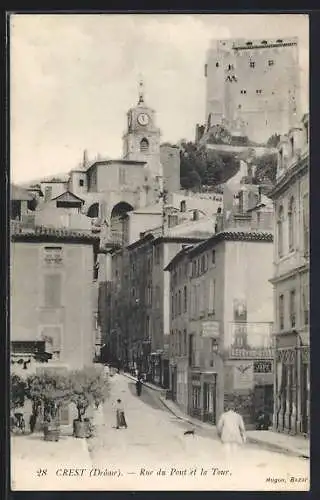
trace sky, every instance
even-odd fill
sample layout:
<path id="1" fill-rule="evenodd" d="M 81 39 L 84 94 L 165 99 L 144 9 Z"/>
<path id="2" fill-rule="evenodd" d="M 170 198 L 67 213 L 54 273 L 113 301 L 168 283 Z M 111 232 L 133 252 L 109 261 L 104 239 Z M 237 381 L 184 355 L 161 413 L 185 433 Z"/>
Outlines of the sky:
<path id="1" fill-rule="evenodd" d="M 302 111 L 308 111 L 309 40 L 308 16 L 297 14 L 232 15 L 228 14 L 102 14 L 59 14 L 30 15 L 14 14 L 10 20 L 10 97 L 11 129 L 11 181 L 21 182 L 69 171 L 78 165 L 86 148 L 90 160 L 99 154 L 103 157 L 118 158 L 122 157 L 122 138 L 126 125 L 126 111 L 137 103 L 139 78 L 144 77 L 146 103 L 157 112 L 157 125 L 161 128 L 162 140 L 174 143 L 183 138 L 194 140 L 196 124 L 205 122 L 205 88 L 204 67 L 207 50 L 212 39 L 227 38 L 283 38 L 287 36 L 298 36 L 300 48 Z"/>

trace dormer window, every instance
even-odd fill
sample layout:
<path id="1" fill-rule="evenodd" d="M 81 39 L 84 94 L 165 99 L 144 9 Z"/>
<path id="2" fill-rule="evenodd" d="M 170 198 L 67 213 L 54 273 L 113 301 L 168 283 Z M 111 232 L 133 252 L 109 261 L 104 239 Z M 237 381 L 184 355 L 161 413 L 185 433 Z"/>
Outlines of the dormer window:
<path id="1" fill-rule="evenodd" d="M 248 92 L 244 89 L 243 89 L 239 92 L 243 95 L 244 95 Z"/>
<path id="2" fill-rule="evenodd" d="M 250 68 L 255 68 L 255 62 L 254 61 L 250 61 Z"/>
<path id="3" fill-rule="evenodd" d="M 256 90 L 256 94 L 261 95 L 262 94 L 262 90 L 261 89 L 257 89 L 259 90 Z"/>

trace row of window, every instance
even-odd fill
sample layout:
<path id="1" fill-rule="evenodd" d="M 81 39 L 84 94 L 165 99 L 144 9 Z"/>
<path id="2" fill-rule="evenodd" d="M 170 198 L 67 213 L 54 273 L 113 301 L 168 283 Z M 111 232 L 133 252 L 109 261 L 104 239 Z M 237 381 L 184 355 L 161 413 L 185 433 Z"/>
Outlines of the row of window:
<path id="1" fill-rule="evenodd" d="M 196 318 L 206 313 L 211 315 L 215 315 L 215 293 L 216 283 L 215 279 L 210 278 L 209 280 L 202 280 L 201 282 L 191 286 L 190 291 L 190 313 L 192 318 Z M 183 289 L 179 290 L 174 294 L 171 295 L 171 315 L 173 319 L 188 311 L 188 290 L 186 285 Z"/>
<path id="2" fill-rule="evenodd" d="M 171 332 L 170 341 L 170 352 L 172 356 L 187 356 L 188 354 L 187 336 L 187 332 L 186 329 L 182 331 L 184 332 L 178 331 L 176 330 Z"/>
<path id="3" fill-rule="evenodd" d="M 284 330 L 286 327 L 291 328 L 297 328 L 297 314 L 298 306 L 297 301 L 296 290 L 292 289 L 289 293 L 288 314 L 288 318 L 286 314 L 286 298 L 285 294 L 280 294 L 278 301 L 279 328 L 280 330 Z M 302 313 L 301 324 L 306 327 L 309 323 L 309 289 L 307 285 L 302 290 Z"/>
<path id="4" fill-rule="evenodd" d="M 256 89 L 256 94 L 258 95 L 262 95 L 263 91 L 262 89 Z M 241 89 L 240 92 L 240 94 L 245 95 L 247 94 L 247 90 L 245 89 Z M 274 95 L 274 92 L 273 93 Z"/>
<path id="5" fill-rule="evenodd" d="M 296 217 L 297 213 L 295 200 L 293 196 L 290 199 L 288 209 L 288 246 L 289 252 L 295 251 L 297 240 L 296 229 L 298 229 Z M 278 254 L 279 258 L 284 257 L 284 241 L 285 219 L 284 205 L 279 206 L 277 220 L 277 238 Z M 309 194 L 307 193 L 303 198 L 303 250 L 306 255 L 309 251 Z"/>
<path id="6" fill-rule="evenodd" d="M 191 277 L 195 277 L 205 273 L 208 269 L 210 265 L 211 264 L 215 265 L 216 259 L 215 249 L 210 252 L 212 253 L 206 253 L 204 254 L 200 257 L 192 261 L 192 273 Z"/>
<path id="7" fill-rule="evenodd" d="M 190 298 L 191 304 L 191 309 L 190 313 L 192 318 L 197 318 L 206 314 L 215 315 L 215 303 L 216 299 L 215 295 L 216 283 L 215 279 L 210 278 L 209 280 L 203 280 L 199 283 L 192 285 Z"/>
<path id="8" fill-rule="evenodd" d="M 188 306 L 187 287 L 185 286 L 184 285 L 183 290 L 180 290 L 173 295 L 171 297 L 171 311 L 172 319 L 182 314 L 187 312 Z"/>
<path id="9" fill-rule="evenodd" d="M 251 68 L 255 68 L 256 64 L 255 61 L 249 61 L 249 67 Z M 275 63 L 276 62 L 272 59 L 268 60 L 268 65 L 269 67 L 274 65 Z M 228 64 L 227 69 L 228 71 L 234 70 L 234 65 L 232 64 Z M 220 67 L 220 64 L 217 60 L 216 65 L 217 68 Z"/>

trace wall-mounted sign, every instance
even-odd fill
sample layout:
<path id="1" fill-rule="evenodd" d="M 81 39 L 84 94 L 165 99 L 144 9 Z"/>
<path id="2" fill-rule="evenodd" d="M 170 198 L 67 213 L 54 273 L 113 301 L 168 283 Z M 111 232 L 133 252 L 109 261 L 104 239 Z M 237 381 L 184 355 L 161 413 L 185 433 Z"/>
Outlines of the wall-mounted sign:
<path id="1" fill-rule="evenodd" d="M 220 329 L 219 327 L 220 325 L 218 321 L 206 321 L 202 323 L 202 336 L 208 338 L 218 338 L 220 333 Z"/>
<path id="2" fill-rule="evenodd" d="M 234 321 L 247 321 L 247 307 L 245 299 L 234 299 L 233 303 L 234 313 Z"/>
<path id="3" fill-rule="evenodd" d="M 254 373 L 270 373 L 272 372 L 273 362 L 271 361 L 264 360 L 260 360 L 258 361 L 254 361 Z"/>
<path id="4" fill-rule="evenodd" d="M 257 359 L 255 358 L 273 359 L 273 349 L 271 348 L 247 348 L 231 347 L 229 350 L 228 355 L 229 353 L 229 358 L 240 358 Z"/>
<path id="5" fill-rule="evenodd" d="M 251 389 L 253 385 L 253 363 L 249 361 L 240 361 L 235 364 L 233 368 L 234 384 L 234 389 L 238 390 L 241 389 Z"/>

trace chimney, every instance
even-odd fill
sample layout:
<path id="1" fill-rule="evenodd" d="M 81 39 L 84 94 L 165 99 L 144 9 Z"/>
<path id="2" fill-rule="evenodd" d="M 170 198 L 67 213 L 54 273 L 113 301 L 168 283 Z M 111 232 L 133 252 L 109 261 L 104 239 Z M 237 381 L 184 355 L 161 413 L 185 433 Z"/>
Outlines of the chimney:
<path id="1" fill-rule="evenodd" d="M 186 201 L 184 200 L 182 200 L 180 204 L 180 211 L 182 212 L 186 212 Z"/>
<path id="2" fill-rule="evenodd" d="M 193 211 L 193 221 L 195 221 L 199 220 L 199 213 L 197 209 L 196 209 L 194 210 Z"/>

